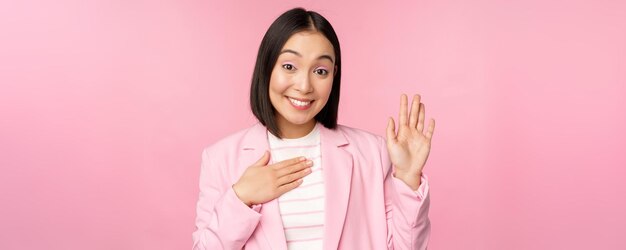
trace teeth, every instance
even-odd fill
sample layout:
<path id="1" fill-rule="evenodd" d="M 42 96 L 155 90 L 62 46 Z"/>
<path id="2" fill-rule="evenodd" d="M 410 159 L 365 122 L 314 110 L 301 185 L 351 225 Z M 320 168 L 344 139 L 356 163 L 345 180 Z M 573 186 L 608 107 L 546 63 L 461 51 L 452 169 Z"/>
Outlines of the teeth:
<path id="1" fill-rule="evenodd" d="M 311 103 L 309 102 L 304 102 L 290 98 L 288 99 L 295 105 L 305 107 L 303 106 L 307 106 Z"/>

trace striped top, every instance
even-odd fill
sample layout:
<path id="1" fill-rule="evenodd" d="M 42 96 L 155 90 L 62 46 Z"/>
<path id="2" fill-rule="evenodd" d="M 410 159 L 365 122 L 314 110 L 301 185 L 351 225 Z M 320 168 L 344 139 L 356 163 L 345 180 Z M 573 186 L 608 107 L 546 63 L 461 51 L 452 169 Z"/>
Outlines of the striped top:
<path id="1" fill-rule="evenodd" d="M 289 250 L 312 249 L 322 249 L 323 245 L 324 218 L 325 192 L 321 161 L 320 134 L 318 126 L 322 126 L 318 121 L 313 130 L 307 135 L 303 137 L 294 139 L 279 139 L 272 134 L 268 132 L 268 139 L 271 152 L 271 161 L 274 163 L 299 156 L 303 156 L 313 161 L 312 173 L 304 177 L 303 182 L 300 186 L 284 194 L 278 198 L 278 202 L 288 248 Z"/>

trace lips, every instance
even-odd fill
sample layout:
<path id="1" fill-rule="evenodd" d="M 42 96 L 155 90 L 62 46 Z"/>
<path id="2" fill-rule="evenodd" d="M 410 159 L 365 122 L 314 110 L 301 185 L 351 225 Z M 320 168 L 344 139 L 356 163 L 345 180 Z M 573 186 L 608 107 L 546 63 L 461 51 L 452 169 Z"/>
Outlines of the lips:
<path id="1" fill-rule="evenodd" d="M 305 110 L 311 107 L 311 104 L 315 101 L 313 100 L 307 99 L 303 99 L 297 98 L 287 97 L 287 98 L 293 107 L 299 110 Z"/>
<path id="2" fill-rule="evenodd" d="M 296 98 L 288 96 L 287 96 L 288 98 L 297 100 L 303 102 L 310 102 L 314 100 L 302 98 Z"/>

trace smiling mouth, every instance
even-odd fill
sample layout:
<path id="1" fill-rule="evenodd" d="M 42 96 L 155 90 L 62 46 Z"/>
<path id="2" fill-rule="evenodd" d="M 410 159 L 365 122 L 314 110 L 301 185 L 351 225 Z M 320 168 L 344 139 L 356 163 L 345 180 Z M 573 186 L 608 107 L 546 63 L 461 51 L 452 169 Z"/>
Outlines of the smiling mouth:
<path id="1" fill-rule="evenodd" d="M 302 109 L 305 109 L 311 106 L 311 104 L 316 100 L 301 100 L 292 98 L 287 96 L 288 99 L 294 107 Z"/>

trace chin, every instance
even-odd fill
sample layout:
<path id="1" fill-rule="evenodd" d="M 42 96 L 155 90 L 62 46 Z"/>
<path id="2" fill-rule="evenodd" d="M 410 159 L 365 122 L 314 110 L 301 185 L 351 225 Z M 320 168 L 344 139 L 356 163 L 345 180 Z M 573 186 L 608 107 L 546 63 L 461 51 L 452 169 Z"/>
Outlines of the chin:
<path id="1" fill-rule="evenodd" d="M 297 119 L 299 120 L 287 120 L 291 123 L 297 125 L 302 125 L 306 124 L 312 120 L 312 119 L 307 120 L 303 120 Z"/>

